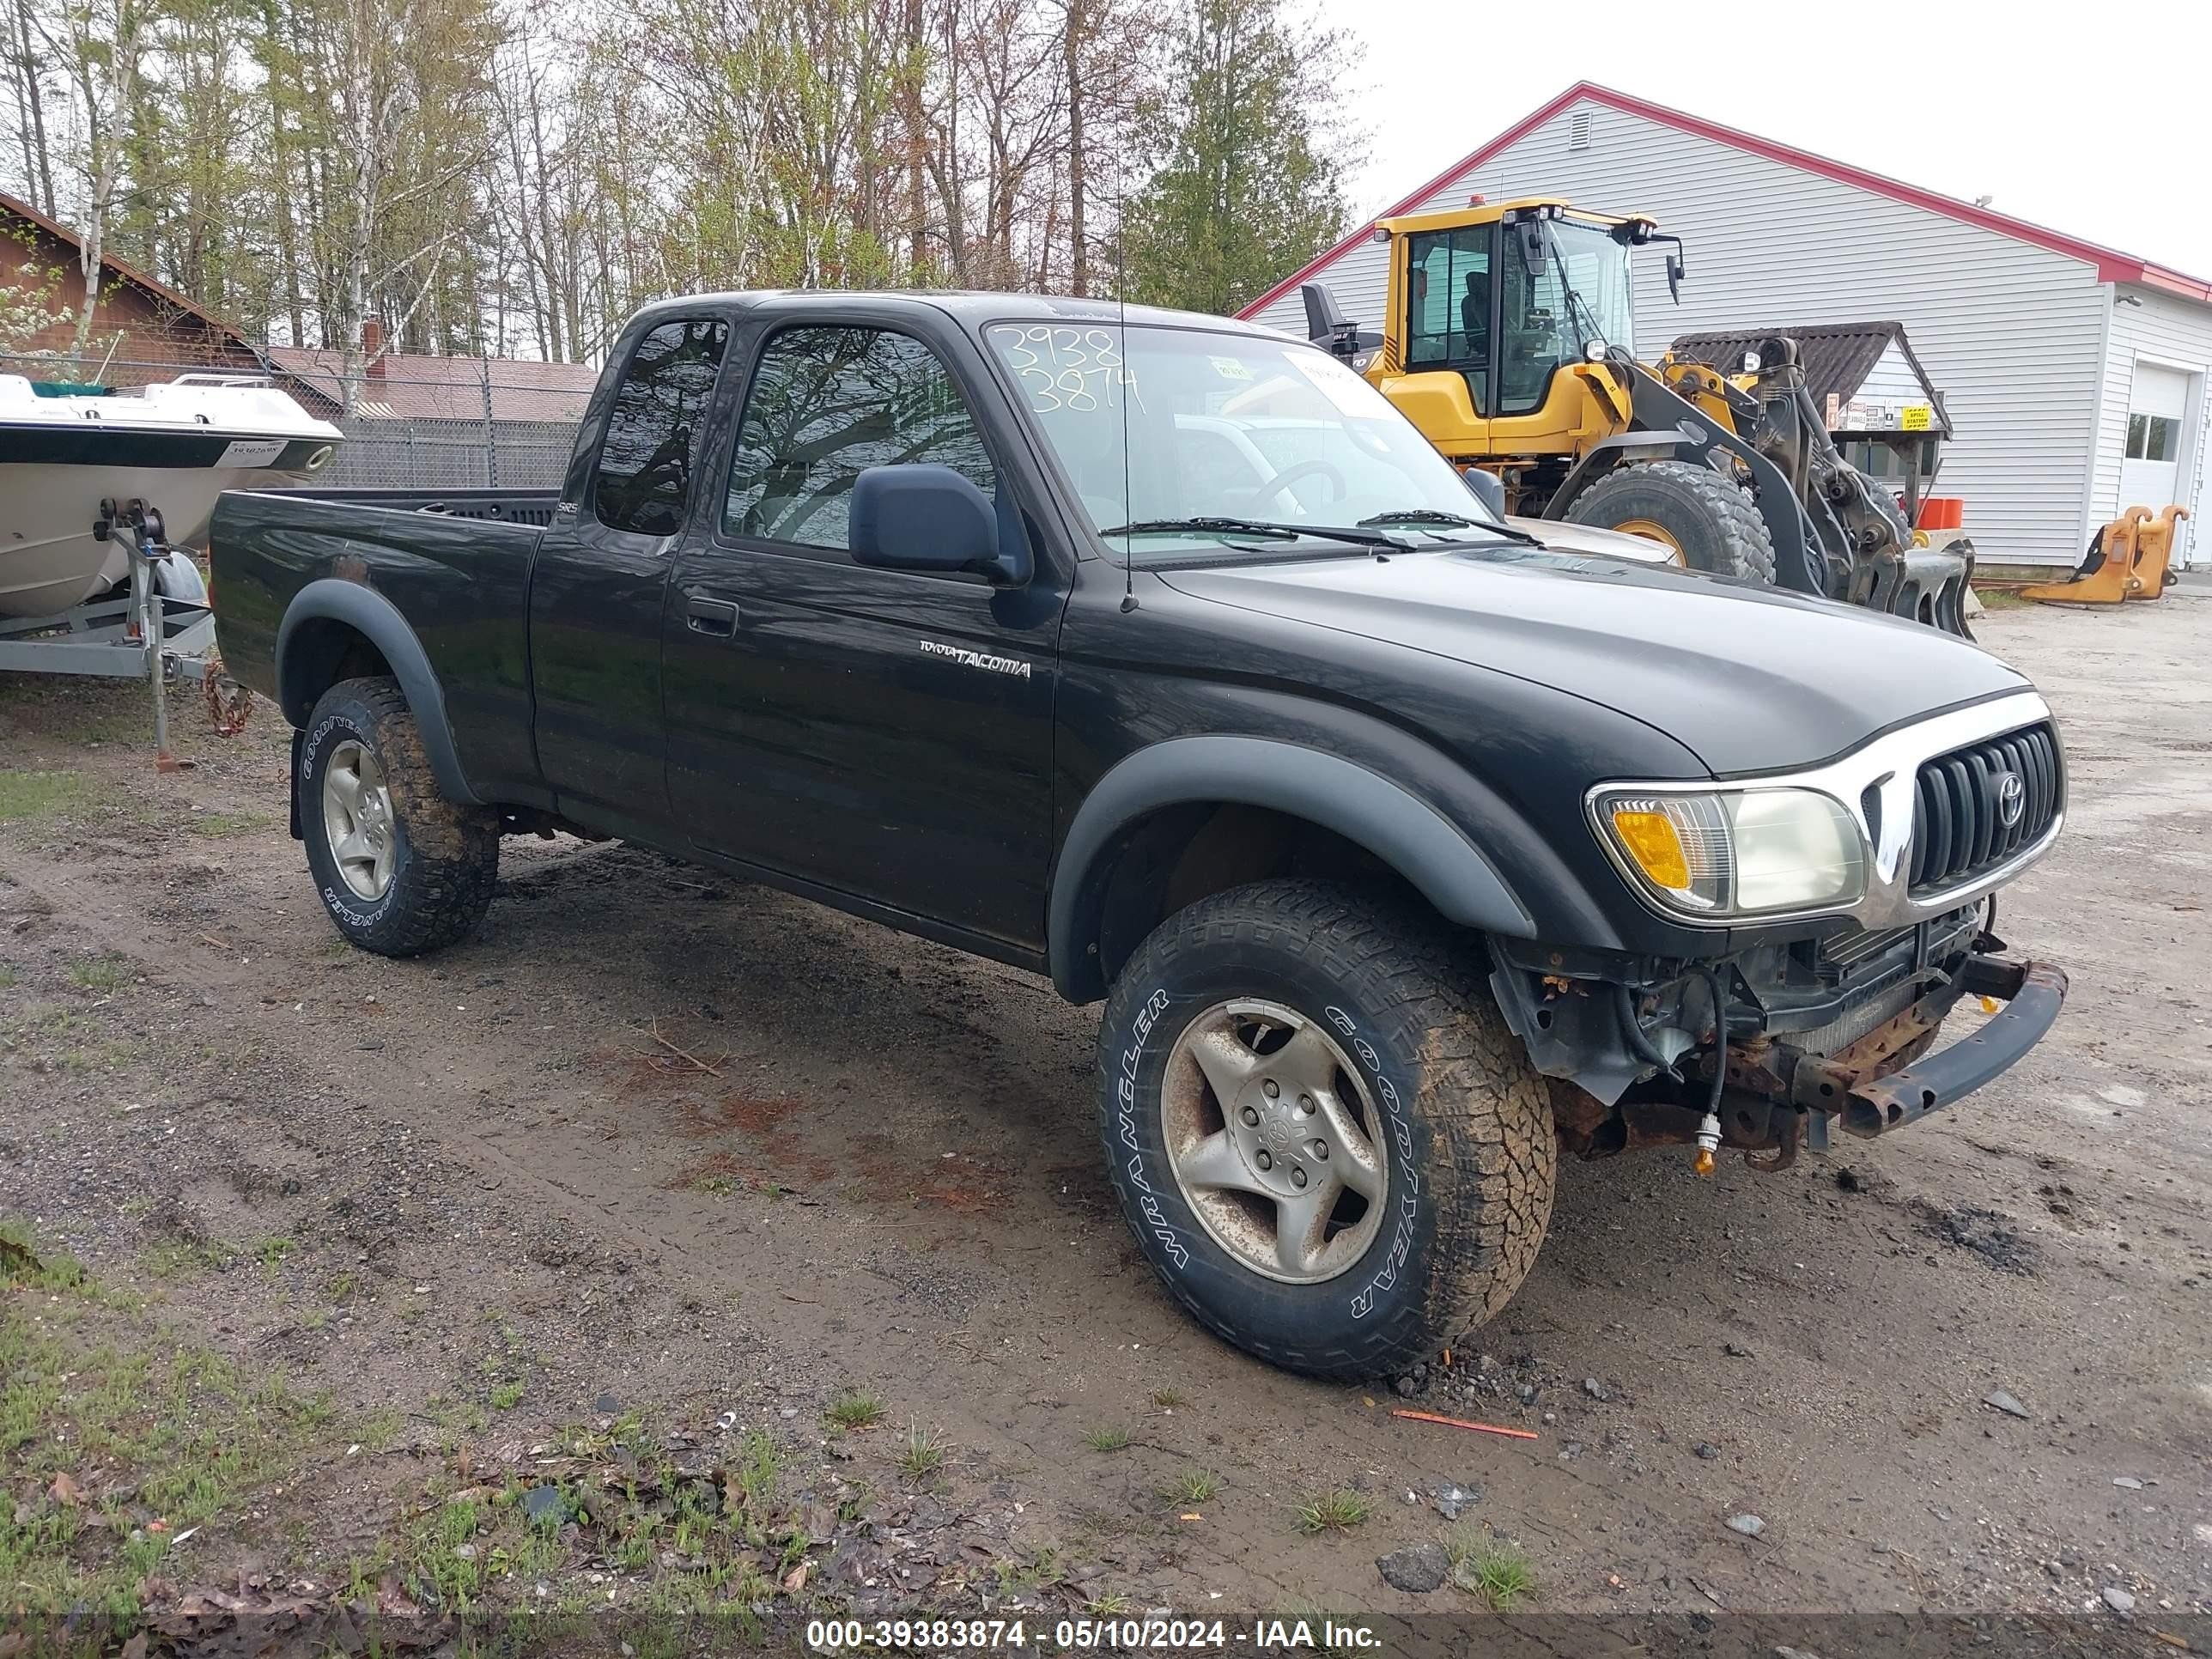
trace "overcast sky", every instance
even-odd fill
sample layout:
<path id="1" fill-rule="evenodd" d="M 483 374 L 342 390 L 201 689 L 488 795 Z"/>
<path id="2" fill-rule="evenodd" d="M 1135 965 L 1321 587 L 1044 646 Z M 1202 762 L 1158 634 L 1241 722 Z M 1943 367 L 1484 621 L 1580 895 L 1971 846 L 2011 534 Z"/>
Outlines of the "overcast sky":
<path id="1" fill-rule="evenodd" d="M 1911 6 L 1627 3 L 1603 0 L 1553 0 L 1500 7 L 1480 0 L 1314 0 L 1322 21 L 1349 33 L 1365 47 L 1349 111 L 1367 132 L 1352 204 L 1363 218 L 1391 204 L 1579 80 L 1588 80 L 1967 201 L 1990 194 L 1994 209 L 2212 280 L 2212 4 L 2158 0 L 2052 0 L 2001 6 L 1929 0 Z"/>

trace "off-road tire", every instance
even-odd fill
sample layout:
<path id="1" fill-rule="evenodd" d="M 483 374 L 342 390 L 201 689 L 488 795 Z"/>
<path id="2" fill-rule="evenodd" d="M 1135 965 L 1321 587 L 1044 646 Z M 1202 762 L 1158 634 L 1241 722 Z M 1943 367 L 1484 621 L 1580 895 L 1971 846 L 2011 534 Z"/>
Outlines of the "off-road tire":
<path id="1" fill-rule="evenodd" d="M 490 811 L 453 803 L 440 793 L 414 717 L 396 679 L 376 676 L 339 682 L 319 699 L 304 731 L 295 783 L 307 858 L 326 911 L 342 935 L 364 950 L 392 957 L 412 957 L 444 948 L 471 934 L 483 917 L 495 890 L 499 847 L 498 819 Z M 361 900 L 341 877 L 325 832 L 321 805 L 324 775 L 332 750 L 349 738 L 362 744 L 380 768 L 391 797 L 397 848 L 391 884 L 375 902 Z"/>
<path id="2" fill-rule="evenodd" d="M 1284 878 L 1237 888 L 1199 902 L 1162 922 L 1115 979 L 1099 1035 L 1099 1125 L 1113 1185 L 1141 1250 L 1173 1295 L 1216 1334 L 1273 1364 L 1328 1380 L 1356 1381 L 1403 1373 L 1500 1312 L 1534 1262 L 1552 1210 L 1558 1156 L 1548 1092 L 1498 1012 L 1467 947 L 1419 912 L 1325 884 Z M 1267 999 L 1325 1024 L 1354 1065 L 1389 1138 L 1383 1225 L 1352 1266 L 1321 1282 L 1288 1283 L 1254 1271 L 1222 1247 L 1191 1208 L 1168 1156 L 1162 1119 L 1162 1082 L 1178 1038 L 1204 1011 L 1226 999 Z"/>
<path id="3" fill-rule="evenodd" d="M 1674 459 L 1622 465 L 1577 496 L 1564 514 L 1567 521 L 1611 529 L 1639 519 L 1662 526 L 1674 538 L 1690 568 L 1712 574 L 1754 580 L 1771 586 L 1775 582 L 1776 560 L 1771 538 L 1753 499 L 1746 490 L 1708 466 Z"/>

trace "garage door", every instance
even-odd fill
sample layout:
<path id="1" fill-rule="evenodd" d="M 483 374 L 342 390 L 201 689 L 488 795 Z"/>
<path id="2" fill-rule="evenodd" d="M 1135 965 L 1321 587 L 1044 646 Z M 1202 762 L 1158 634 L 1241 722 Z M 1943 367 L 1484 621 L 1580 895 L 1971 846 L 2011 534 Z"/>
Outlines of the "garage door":
<path id="1" fill-rule="evenodd" d="M 2140 362 L 2134 367 L 2118 494 L 2121 510 L 2140 504 L 2155 510 L 2178 500 L 2185 421 L 2191 376 L 2181 371 Z"/>

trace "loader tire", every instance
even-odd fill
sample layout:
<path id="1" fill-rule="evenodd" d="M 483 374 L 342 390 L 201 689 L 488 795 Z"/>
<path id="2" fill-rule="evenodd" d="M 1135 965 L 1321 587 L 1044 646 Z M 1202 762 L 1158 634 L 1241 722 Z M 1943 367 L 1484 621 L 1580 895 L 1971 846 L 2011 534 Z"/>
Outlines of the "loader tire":
<path id="1" fill-rule="evenodd" d="M 1575 498 L 1565 514 L 1567 521 L 1648 535 L 1674 548 L 1679 562 L 1698 571 L 1774 584 L 1776 556 L 1767 527 L 1749 493 L 1707 466 L 1674 459 L 1623 465 Z"/>
<path id="2" fill-rule="evenodd" d="M 295 787 L 307 861 L 326 912 L 347 940 L 376 954 L 403 958 L 436 951 L 465 938 L 483 919 L 495 889 L 501 823 L 489 810 L 455 804 L 440 793 L 413 714 L 395 678 L 376 676 L 339 682 L 319 698 L 304 729 Z"/>
<path id="3" fill-rule="evenodd" d="M 1205 1327 L 1272 1364 L 1341 1382 L 1395 1376 L 1431 1358 L 1504 1310 L 1534 1262 L 1552 1212 L 1558 1148 L 1548 1092 L 1499 1013 L 1468 946 L 1413 908 L 1318 881 L 1274 878 L 1202 899 L 1163 921 L 1116 976 L 1099 1030 L 1098 1121 L 1112 1182 L 1139 1249 L 1172 1295 Z"/>

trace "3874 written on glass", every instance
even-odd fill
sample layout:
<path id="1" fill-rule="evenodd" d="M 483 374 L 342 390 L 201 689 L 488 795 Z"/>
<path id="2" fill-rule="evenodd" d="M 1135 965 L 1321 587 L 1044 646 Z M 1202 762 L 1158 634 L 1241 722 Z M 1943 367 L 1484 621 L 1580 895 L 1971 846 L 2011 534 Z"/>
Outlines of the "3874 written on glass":
<path id="1" fill-rule="evenodd" d="M 1124 398 L 1137 411 L 1144 409 L 1141 392 L 1122 355 L 1118 331 L 1104 327 L 1001 323 L 988 330 L 988 342 L 1013 374 L 1031 409 L 1041 415 L 1066 410 L 1080 413 L 1121 408 Z"/>

